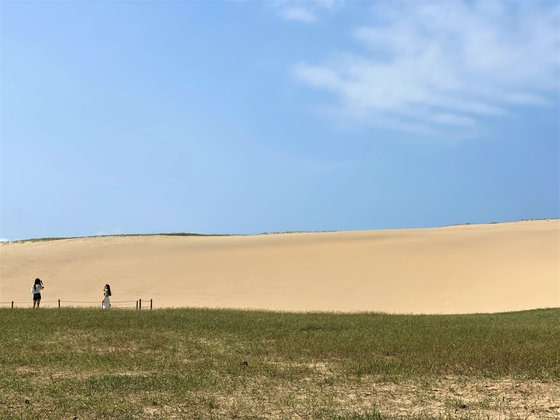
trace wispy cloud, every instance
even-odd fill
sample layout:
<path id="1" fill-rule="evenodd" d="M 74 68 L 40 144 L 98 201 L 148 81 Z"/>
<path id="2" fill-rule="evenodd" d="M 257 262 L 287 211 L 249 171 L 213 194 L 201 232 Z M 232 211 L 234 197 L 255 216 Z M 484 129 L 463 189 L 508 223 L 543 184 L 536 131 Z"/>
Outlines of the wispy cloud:
<path id="1" fill-rule="evenodd" d="M 277 0 L 270 3 L 280 17 L 286 20 L 307 23 L 315 23 L 323 13 L 334 11 L 336 4 L 340 2 L 340 0 L 316 0 L 312 1 L 308 0 Z"/>
<path id="2" fill-rule="evenodd" d="M 513 106 L 548 106 L 551 102 L 549 97 L 558 94 L 560 70 L 560 7 L 559 3 L 519 2 L 480 2 L 397 3 L 381 2 L 374 5 L 370 25 L 353 28 L 352 36 L 363 49 L 361 54 L 338 52 L 318 64 L 301 61 L 292 68 L 297 78 L 310 86 L 332 92 L 338 99 L 336 105 L 342 113 L 373 124 L 408 131 L 425 133 L 452 127 L 474 127 L 483 116 L 495 118 L 510 111 Z"/>
<path id="3" fill-rule="evenodd" d="M 316 21 L 316 15 L 309 10 L 303 7 L 283 7 L 285 8 L 280 8 L 278 12 L 283 19 L 297 21 L 307 23 L 311 23 Z"/>
<path id="4" fill-rule="evenodd" d="M 469 126 L 474 124 L 475 122 L 474 118 L 469 117 L 465 116 L 459 116 L 454 114 L 440 113 L 436 113 L 432 115 L 432 120 L 437 123 L 444 124 L 460 126 Z"/>

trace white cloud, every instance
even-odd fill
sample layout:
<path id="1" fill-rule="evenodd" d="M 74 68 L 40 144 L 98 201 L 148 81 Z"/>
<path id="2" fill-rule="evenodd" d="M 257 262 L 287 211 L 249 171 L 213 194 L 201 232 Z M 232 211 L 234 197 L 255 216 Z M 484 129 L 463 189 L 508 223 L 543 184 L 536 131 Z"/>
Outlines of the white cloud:
<path id="1" fill-rule="evenodd" d="M 278 15 L 283 19 L 305 23 L 315 23 L 319 18 L 319 16 L 327 12 L 332 13 L 335 9 L 340 0 L 316 0 L 312 1 L 306 0 L 277 0 L 271 2 Z"/>
<path id="2" fill-rule="evenodd" d="M 470 117 L 452 114 L 444 113 L 437 113 L 432 116 L 432 120 L 437 123 L 452 125 L 463 126 L 469 126 L 474 124 L 475 120 Z"/>
<path id="3" fill-rule="evenodd" d="M 307 23 L 312 23 L 316 21 L 316 16 L 312 12 L 305 8 L 301 7 L 288 7 L 282 8 L 279 11 L 280 16 L 287 20 L 291 20 L 296 21 Z"/>
<path id="4" fill-rule="evenodd" d="M 560 5 L 555 3 L 520 2 L 516 3 L 480 2 L 475 3 L 453 2 L 415 2 L 398 3 L 382 2 L 374 4 L 371 25 L 354 28 L 352 34 L 363 50 L 362 54 L 335 53 L 321 64 L 301 62 L 293 66 L 294 74 L 299 80 L 313 87 L 332 92 L 338 99 L 337 106 L 341 113 L 375 124 L 408 131 L 425 132 L 452 126 L 465 128 L 475 126 L 482 116 L 497 117 L 509 111 L 514 105 L 545 106 L 550 104 L 549 96 L 558 94 L 560 70 Z"/>
<path id="5" fill-rule="evenodd" d="M 514 93 L 506 95 L 506 100 L 514 104 L 525 105 L 543 106 L 550 105 L 550 101 L 542 97 L 533 94 L 521 93 Z"/>
<path id="6" fill-rule="evenodd" d="M 9 242 L 10 240 L 11 239 L 4 238 L 0 238 L 0 242 Z"/>

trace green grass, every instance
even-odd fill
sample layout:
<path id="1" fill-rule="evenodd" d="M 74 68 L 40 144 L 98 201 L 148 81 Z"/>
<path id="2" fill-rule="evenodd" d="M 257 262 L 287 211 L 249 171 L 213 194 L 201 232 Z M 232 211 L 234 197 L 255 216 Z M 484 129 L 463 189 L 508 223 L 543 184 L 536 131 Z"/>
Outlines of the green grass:
<path id="1" fill-rule="evenodd" d="M 423 398 L 421 388 L 433 386 L 442 378 L 452 378 L 453 383 L 500 381 L 505 378 L 530 383 L 560 384 L 560 308 L 512 313 L 446 316 L 412 316 L 379 314 L 281 313 L 253 311 L 180 309 L 137 312 L 121 310 L 103 311 L 95 309 L 0 309 L 0 417 L 174 417 L 208 417 L 225 418 L 255 416 L 290 418 L 296 414 L 316 418 L 382 418 L 380 412 L 390 416 L 393 399 L 383 406 L 385 395 L 368 396 L 367 389 L 394 384 L 415 384 L 413 398 Z M 451 414 L 464 405 L 449 403 Z"/>
<path id="2" fill-rule="evenodd" d="M 132 237 L 155 236 L 174 236 L 197 237 L 205 237 L 214 236 L 218 237 L 229 236 L 240 236 L 235 234 L 207 234 L 199 233 L 180 232 L 176 233 L 150 233 L 142 234 L 144 233 L 133 234 L 135 233 L 127 234 L 118 234 L 96 235 L 84 236 L 62 237 L 54 237 L 32 238 L 15 240 L 6 242 L 7 243 L 14 243 L 37 242 L 52 241 L 72 239 L 97 238 L 108 237 Z"/>

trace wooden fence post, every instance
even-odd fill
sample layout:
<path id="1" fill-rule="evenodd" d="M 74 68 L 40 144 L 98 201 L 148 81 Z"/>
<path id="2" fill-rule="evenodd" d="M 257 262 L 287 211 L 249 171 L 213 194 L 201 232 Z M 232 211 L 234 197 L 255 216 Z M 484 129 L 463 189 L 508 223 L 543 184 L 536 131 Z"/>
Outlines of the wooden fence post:
<path id="1" fill-rule="evenodd" d="M 14 301 L 11 301 L 11 309 L 15 308 L 14 307 Z"/>
<path id="2" fill-rule="evenodd" d="M 141 312 L 142 306 L 142 299 L 139 299 L 139 309 Z"/>
<path id="3" fill-rule="evenodd" d="M 61 302 L 59 298 L 58 301 L 58 308 L 60 309 L 61 306 L 60 303 Z"/>
<path id="4" fill-rule="evenodd" d="M 138 311 L 138 301 L 137 299 L 136 304 L 135 310 Z"/>
<path id="5" fill-rule="evenodd" d="M 152 310 L 153 304 L 153 299 L 150 299 L 150 310 Z"/>

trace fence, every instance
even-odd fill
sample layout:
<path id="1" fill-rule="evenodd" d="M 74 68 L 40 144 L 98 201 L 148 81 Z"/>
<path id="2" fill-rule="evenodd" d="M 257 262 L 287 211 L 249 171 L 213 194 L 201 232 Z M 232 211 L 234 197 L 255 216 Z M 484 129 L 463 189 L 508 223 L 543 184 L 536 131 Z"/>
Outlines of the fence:
<path id="1" fill-rule="evenodd" d="M 53 308 L 92 307 L 101 307 L 101 301 L 93 302 L 95 301 L 70 301 L 58 299 L 55 301 L 45 301 L 41 300 L 40 307 L 45 308 Z M 146 310 L 153 310 L 153 299 L 146 300 L 138 299 L 137 300 L 117 301 L 111 301 L 111 308 L 128 309 L 133 309 L 137 311 Z M 32 308 L 34 303 L 30 300 L 28 301 L 8 301 L 0 302 L 0 308 Z"/>

